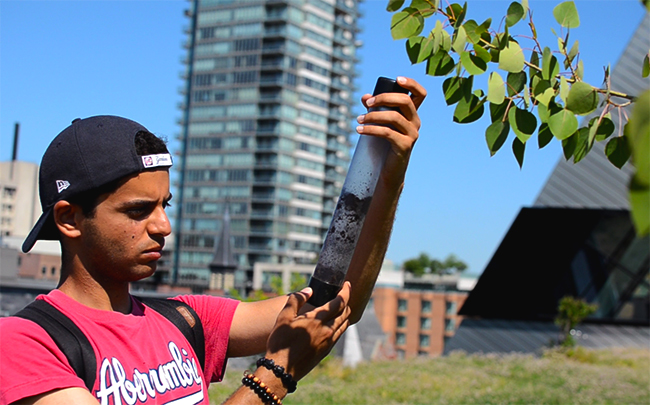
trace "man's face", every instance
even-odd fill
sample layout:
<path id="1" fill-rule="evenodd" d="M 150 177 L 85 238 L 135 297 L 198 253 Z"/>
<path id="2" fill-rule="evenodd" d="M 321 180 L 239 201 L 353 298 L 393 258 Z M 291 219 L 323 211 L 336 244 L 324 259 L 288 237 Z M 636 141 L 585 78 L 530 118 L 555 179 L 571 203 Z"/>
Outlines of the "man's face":
<path id="1" fill-rule="evenodd" d="M 164 238 L 171 233 L 171 226 L 165 210 L 171 198 L 169 190 L 169 175 L 167 170 L 155 170 L 143 172 L 127 180 L 113 192 L 100 196 L 93 217 L 84 217 L 81 227 L 81 241 L 82 246 L 79 256 L 88 272 L 107 281 L 122 282 L 129 282 L 148 277 L 154 273 L 164 245 Z"/>

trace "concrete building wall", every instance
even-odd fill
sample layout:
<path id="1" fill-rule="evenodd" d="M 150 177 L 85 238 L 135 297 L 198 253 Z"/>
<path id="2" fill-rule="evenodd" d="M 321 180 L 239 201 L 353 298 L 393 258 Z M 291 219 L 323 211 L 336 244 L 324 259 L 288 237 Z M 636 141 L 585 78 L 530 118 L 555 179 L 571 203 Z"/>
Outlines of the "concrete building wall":
<path id="1" fill-rule="evenodd" d="M 26 237 L 42 212 L 40 205 L 38 191 L 38 165 L 30 162 L 10 161 L 8 162 L 0 162 L 0 236 L 18 236 Z"/>

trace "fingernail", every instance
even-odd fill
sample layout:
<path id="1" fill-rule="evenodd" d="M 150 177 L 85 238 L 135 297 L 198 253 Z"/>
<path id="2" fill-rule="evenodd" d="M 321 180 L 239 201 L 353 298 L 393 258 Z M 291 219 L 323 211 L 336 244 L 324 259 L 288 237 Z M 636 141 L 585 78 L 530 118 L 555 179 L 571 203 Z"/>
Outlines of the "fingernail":
<path id="1" fill-rule="evenodd" d="M 363 123 L 365 119 L 365 115 L 362 114 L 357 117 L 357 122 L 359 123 Z"/>
<path id="2" fill-rule="evenodd" d="M 357 126 L 356 129 L 357 132 L 359 133 L 363 133 L 363 128 L 365 127 L 361 126 Z"/>
<path id="3" fill-rule="evenodd" d="M 312 288 L 310 287 L 306 287 L 302 289 L 301 292 L 307 294 L 311 294 L 312 292 Z"/>
<path id="4" fill-rule="evenodd" d="M 374 97 L 371 98 L 366 101 L 367 106 L 372 106 L 375 102 L 376 101 Z"/>
<path id="5" fill-rule="evenodd" d="M 400 76 L 399 75 L 396 79 L 398 83 L 403 84 L 405 84 L 407 80 L 406 79 L 405 77 Z"/>

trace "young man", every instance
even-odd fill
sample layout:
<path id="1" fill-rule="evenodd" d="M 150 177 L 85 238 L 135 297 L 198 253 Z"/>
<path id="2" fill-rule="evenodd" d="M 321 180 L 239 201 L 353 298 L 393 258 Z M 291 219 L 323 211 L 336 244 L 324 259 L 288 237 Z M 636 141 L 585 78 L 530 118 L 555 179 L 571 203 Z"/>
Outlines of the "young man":
<path id="1" fill-rule="evenodd" d="M 411 91 L 411 95 L 392 93 L 361 97 L 365 107 L 397 106 L 402 114 L 392 111 L 375 111 L 359 117 L 358 133 L 386 138 L 392 143 L 344 287 L 335 299 L 321 307 L 311 308 L 306 302 L 312 291 L 308 288 L 290 295 L 253 303 L 242 303 L 218 297 L 184 296 L 175 298 L 189 305 L 200 318 L 205 334 L 205 363 L 202 369 L 188 340 L 164 316 L 129 295 L 129 283 L 152 275 L 171 227 L 165 210 L 171 199 L 168 170 L 172 160 L 164 144 L 142 126 L 124 118 L 105 116 L 76 120 L 52 141 L 41 162 L 40 191 L 43 214 L 22 246 L 26 253 L 38 239 L 59 239 L 62 247 L 61 278 L 57 289 L 36 299 L 48 302 L 72 320 L 91 343 L 97 362 L 97 377 L 90 391 L 49 335 L 36 322 L 15 317 L 0 319 L 0 403 L 53 404 L 118 404 L 125 403 L 208 404 L 208 383 L 221 380 L 227 358 L 264 353 L 266 359 L 225 403 L 232 404 L 277 404 L 328 352 L 350 323 L 358 322 L 369 299 L 385 253 L 411 150 L 418 136 L 420 122 L 417 111 L 427 92 L 412 79 L 398 78 L 400 85 Z"/>

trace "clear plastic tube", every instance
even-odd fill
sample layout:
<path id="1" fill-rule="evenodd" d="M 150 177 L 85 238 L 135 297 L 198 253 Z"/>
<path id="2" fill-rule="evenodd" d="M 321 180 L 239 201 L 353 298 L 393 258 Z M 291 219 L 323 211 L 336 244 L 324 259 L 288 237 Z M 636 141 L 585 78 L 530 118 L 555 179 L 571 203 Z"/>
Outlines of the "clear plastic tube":
<path id="1" fill-rule="evenodd" d="M 371 136 L 361 135 L 356 147 L 344 184 L 313 275 L 310 281 L 310 286 L 315 291 L 309 301 L 312 305 L 320 306 L 334 298 L 342 286 L 359 238 L 376 186 L 380 174 L 390 147 L 390 143 L 384 139 Z M 377 82 L 373 95 L 389 92 L 409 93 L 407 89 L 401 87 L 392 79 L 380 77 Z M 371 111 L 392 109 L 399 111 L 393 108 L 382 107 Z"/>

